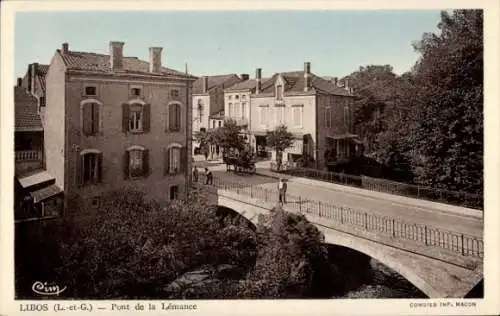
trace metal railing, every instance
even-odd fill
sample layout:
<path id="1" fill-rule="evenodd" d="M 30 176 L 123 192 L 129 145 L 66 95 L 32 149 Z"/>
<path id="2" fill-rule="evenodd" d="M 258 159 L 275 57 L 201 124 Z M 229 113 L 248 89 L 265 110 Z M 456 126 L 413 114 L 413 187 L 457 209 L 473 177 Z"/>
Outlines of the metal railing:
<path id="1" fill-rule="evenodd" d="M 23 150 L 21 151 L 15 151 L 15 162 L 19 163 L 20 162 L 40 161 L 42 160 L 42 154 L 41 150 Z"/>
<path id="2" fill-rule="evenodd" d="M 271 162 L 271 170 L 293 176 L 309 178 L 316 180 L 357 187 L 370 190 L 425 200 L 466 207 L 482 210 L 483 206 L 483 198 L 478 194 L 472 194 L 467 192 L 446 190 L 424 186 L 402 183 L 389 180 L 369 177 L 364 175 L 360 176 L 303 168 L 281 168 L 278 170 L 276 163 Z"/>
<path id="3" fill-rule="evenodd" d="M 355 229 L 378 234 L 382 234 L 397 240 L 416 242 L 423 246 L 440 248 L 466 256 L 483 258 L 484 249 L 483 240 L 475 236 L 444 230 L 426 225 L 406 222 L 401 220 L 372 214 L 351 208 L 319 201 L 310 200 L 303 197 L 286 194 L 286 206 L 294 211 L 303 214 L 310 214 L 321 218 L 325 218 L 334 223 L 348 229 Z M 218 189 L 237 193 L 255 200 L 256 205 L 259 205 L 259 201 L 265 202 L 278 203 L 278 190 L 242 183 L 227 181 L 217 177 L 213 177 L 212 185 Z M 198 180 L 201 184 L 206 184 L 206 174 L 201 174 Z"/>

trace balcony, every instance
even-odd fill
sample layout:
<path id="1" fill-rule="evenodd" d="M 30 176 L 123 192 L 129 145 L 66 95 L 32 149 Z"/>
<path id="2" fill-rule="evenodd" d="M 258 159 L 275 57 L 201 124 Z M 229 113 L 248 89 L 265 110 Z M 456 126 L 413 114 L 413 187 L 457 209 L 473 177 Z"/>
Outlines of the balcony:
<path id="1" fill-rule="evenodd" d="M 38 169 L 43 167 L 43 154 L 41 150 L 20 150 L 15 152 L 15 168 L 16 172 L 25 172 Z"/>

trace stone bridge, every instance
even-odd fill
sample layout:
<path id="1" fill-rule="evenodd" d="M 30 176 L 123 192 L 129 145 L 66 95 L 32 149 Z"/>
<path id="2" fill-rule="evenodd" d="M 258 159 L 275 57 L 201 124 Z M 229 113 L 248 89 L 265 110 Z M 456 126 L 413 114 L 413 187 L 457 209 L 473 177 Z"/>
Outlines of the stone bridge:
<path id="1" fill-rule="evenodd" d="M 336 209 L 328 209 L 320 204 L 314 207 L 296 200 L 290 201 L 283 207 L 286 211 L 302 214 L 324 234 L 325 243 L 350 248 L 377 260 L 401 275 L 431 298 L 464 298 L 483 278 L 482 241 L 458 233 L 454 233 L 385 218 L 379 218 L 340 207 Z M 259 215 L 267 213 L 278 205 L 268 196 L 277 194 L 255 186 L 240 184 L 228 184 L 216 179 L 215 187 L 208 188 L 213 203 L 233 210 L 253 223 L 257 225 Z"/>

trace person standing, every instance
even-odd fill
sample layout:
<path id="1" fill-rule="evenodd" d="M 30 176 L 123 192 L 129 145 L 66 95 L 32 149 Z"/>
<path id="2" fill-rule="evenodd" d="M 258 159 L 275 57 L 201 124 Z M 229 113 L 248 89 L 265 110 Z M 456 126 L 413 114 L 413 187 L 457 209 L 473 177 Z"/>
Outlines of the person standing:
<path id="1" fill-rule="evenodd" d="M 212 173 L 209 169 L 205 167 L 206 181 L 205 185 L 206 184 L 209 185 L 207 184 L 213 185 L 213 177 Z"/>
<path id="2" fill-rule="evenodd" d="M 284 179 L 282 178 L 281 178 L 278 184 L 279 194 L 279 201 L 280 205 L 286 204 L 286 195 L 287 185 Z"/>
<path id="3" fill-rule="evenodd" d="M 194 182 L 198 182 L 199 172 L 197 167 L 195 165 L 193 172 L 193 180 Z"/>

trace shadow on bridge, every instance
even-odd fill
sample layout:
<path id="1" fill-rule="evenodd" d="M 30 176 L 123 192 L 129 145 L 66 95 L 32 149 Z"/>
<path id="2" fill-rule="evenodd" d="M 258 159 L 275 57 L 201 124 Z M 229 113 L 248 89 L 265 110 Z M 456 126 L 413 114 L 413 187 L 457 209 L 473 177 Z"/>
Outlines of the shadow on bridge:
<path id="1" fill-rule="evenodd" d="M 289 205 L 284 206 L 286 211 L 302 214 L 324 234 L 326 243 L 352 249 L 382 263 L 402 276 L 431 298 L 464 297 L 475 287 L 478 294 L 477 285 L 482 279 L 482 239 L 458 233 L 443 231 L 439 229 L 387 218 L 379 218 L 350 208 L 312 201 L 296 196 Z M 238 213 L 254 224 L 258 223 L 259 216 L 267 213 L 276 206 L 277 192 L 248 183 L 234 183 L 214 177 L 214 184 L 210 186 L 202 186 L 211 194 L 214 204 L 225 207 L 220 211 L 235 216 L 234 212 Z"/>

